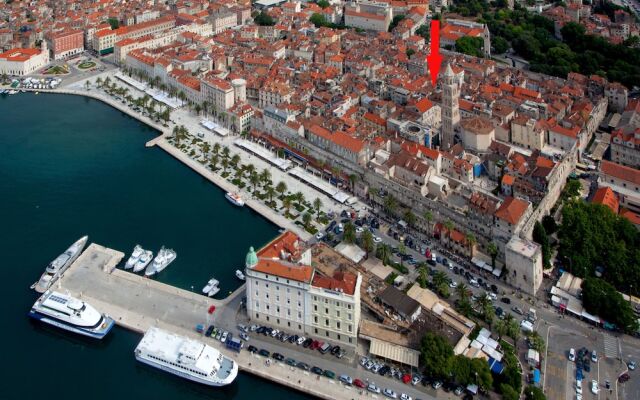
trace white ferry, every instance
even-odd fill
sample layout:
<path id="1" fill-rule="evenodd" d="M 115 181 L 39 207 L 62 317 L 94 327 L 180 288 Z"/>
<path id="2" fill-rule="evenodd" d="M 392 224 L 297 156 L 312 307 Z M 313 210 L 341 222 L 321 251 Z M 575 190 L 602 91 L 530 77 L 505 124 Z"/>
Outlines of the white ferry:
<path id="1" fill-rule="evenodd" d="M 151 366 L 184 378 L 210 386 L 223 386 L 232 383 L 238 374 L 238 367 L 235 361 L 223 355 L 219 350 L 198 341 L 191 339 L 153 327 L 151 327 L 145 334 L 135 350 L 135 356 L 137 360 Z"/>
<path id="2" fill-rule="evenodd" d="M 45 293 L 51 286 L 64 272 L 79 256 L 84 248 L 88 240 L 88 236 L 84 236 L 69 247 L 65 252 L 60 255 L 49 264 L 38 282 L 35 283 L 30 287 L 40 293 Z"/>
<path id="3" fill-rule="evenodd" d="M 80 300 L 65 294 L 51 291 L 48 291 L 38 299 L 29 312 L 29 316 L 33 318 L 68 331 L 98 339 L 102 339 L 112 328 L 114 324 L 114 320 L 109 316 L 100 313 L 90 305 Z"/>
<path id="4" fill-rule="evenodd" d="M 240 195 L 236 193 L 227 192 L 225 196 L 225 198 L 233 204 L 239 207 L 241 207 L 245 205 L 244 201 Z"/>

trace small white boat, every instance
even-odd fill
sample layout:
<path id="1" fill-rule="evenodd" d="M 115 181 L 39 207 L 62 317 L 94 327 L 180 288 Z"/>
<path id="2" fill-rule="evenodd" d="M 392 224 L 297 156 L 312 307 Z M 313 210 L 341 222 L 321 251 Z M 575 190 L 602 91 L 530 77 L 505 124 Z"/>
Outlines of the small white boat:
<path id="1" fill-rule="evenodd" d="M 145 269 L 150 262 L 152 261 L 153 257 L 153 252 L 149 250 L 145 250 L 144 252 L 139 258 L 133 268 L 133 272 L 136 273 L 141 271 Z"/>
<path id="2" fill-rule="evenodd" d="M 174 261 L 178 254 L 173 249 L 168 249 L 163 246 L 158 253 L 151 264 L 147 268 L 145 271 L 145 276 L 152 276 L 160 272 L 166 268 L 170 263 Z"/>
<path id="3" fill-rule="evenodd" d="M 241 280 L 244 281 L 246 279 L 245 276 L 241 270 L 236 270 L 235 273 L 236 277 Z"/>
<path id="4" fill-rule="evenodd" d="M 208 291 L 207 295 L 208 297 L 212 297 L 220 291 L 220 288 L 217 286 L 215 286 Z"/>
<path id="5" fill-rule="evenodd" d="M 215 287 L 216 287 L 219 285 L 219 281 L 214 278 L 211 278 L 202 290 L 203 293 L 205 294 L 209 293 L 209 291 Z"/>
<path id="6" fill-rule="evenodd" d="M 245 203 L 241 196 L 237 193 L 226 192 L 225 198 L 233 204 L 237 206 L 241 207 L 245 205 Z"/>
<path id="7" fill-rule="evenodd" d="M 128 270 L 133 268 L 139 259 L 143 254 L 145 250 L 140 246 L 136 245 L 133 250 L 132 254 L 127 261 L 124 267 L 124 269 Z"/>

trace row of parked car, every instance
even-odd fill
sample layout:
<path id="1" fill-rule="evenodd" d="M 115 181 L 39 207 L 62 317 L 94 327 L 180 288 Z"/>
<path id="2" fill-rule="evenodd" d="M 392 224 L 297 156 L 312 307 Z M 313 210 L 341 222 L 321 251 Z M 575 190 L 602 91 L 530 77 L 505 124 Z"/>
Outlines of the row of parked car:
<path id="1" fill-rule="evenodd" d="M 265 349 L 258 349 L 257 347 L 250 345 L 247 350 L 252 353 L 256 353 L 263 357 L 276 359 L 276 361 L 283 362 L 289 366 L 298 368 L 304 371 L 308 371 L 317 375 L 326 377 L 330 379 L 336 379 L 336 373 L 330 370 L 321 368 L 316 366 L 311 366 L 304 362 L 299 362 L 292 358 L 288 358 L 277 352 L 271 353 Z M 368 390 L 370 392 L 378 394 L 382 393 L 386 396 L 393 399 L 397 399 L 398 397 L 397 393 L 391 389 L 387 388 L 382 390 L 372 382 L 367 384 L 360 379 L 354 379 L 348 375 L 342 374 L 337 379 L 348 386 L 355 386 L 359 388 Z M 400 397 L 401 400 L 413 400 L 411 396 L 410 396 L 401 392 Z"/>
<path id="2" fill-rule="evenodd" d="M 279 340 L 282 342 L 287 342 L 301 346 L 313 350 L 317 350 L 323 354 L 329 353 L 339 358 L 343 358 L 346 351 L 337 345 L 333 346 L 329 343 L 297 335 L 290 335 L 280 330 L 265 326 L 252 325 L 247 329 L 258 334 L 262 334 Z"/>

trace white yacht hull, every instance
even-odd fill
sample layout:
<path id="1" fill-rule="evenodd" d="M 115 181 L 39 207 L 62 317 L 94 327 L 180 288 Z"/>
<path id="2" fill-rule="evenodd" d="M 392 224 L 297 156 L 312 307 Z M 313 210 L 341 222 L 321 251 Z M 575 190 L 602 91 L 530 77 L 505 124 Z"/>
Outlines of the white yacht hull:
<path id="1" fill-rule="evenodd" d="M 84 236 L 77 241 L 64 252 L 68 251 L 74 247 L 77 247 L 73 254 L 67 261 L 59 270 L 56 274 L 50 275 L 46 270 L 41 277 L 38 282 L 34 283 L 31 288 L 36 290 L 36 292 L 41 293 L 45 293 L 64 273 L 82 253 L 83 250 L 88 240 L 88 236 Z"/>

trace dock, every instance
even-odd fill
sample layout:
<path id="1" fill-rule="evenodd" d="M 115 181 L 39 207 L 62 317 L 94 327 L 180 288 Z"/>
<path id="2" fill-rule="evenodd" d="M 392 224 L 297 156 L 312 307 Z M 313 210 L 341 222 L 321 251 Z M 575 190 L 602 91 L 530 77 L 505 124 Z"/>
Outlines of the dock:
<path id="1" fill-rule="evenodd" d="M 340 384 L 337 380 L 317 376 L 274 360 L 268 366 L 263 357 L 244 350 L 239 353 L 226 349 L 219 341 L 205 337 L 195 331 L 196 324 L 216 324 L 216 316 L 220 316 L 226 307 L 225 300 L 215 300 L 202 295 L 178 288 L 116 268 L 117 264 L 123 259 L 124 253 L 92 243 L 70 267 L 56 283 L 53 290 L 66 292 L 91 304 L 98 310 L 111 316 L 119 326 L 141 334 L 152 326 L 157 327 L 210 344 L 237 362 L 240 370 L 247 372 L 303 392 L 328 400 L 350 400 L 379 397 L 358 389 Z M 210 305 L 216 305 L 216 311 L 211 315 L 207 314 Z M 131 358 L 135 349 L 131 348 Z"/>

